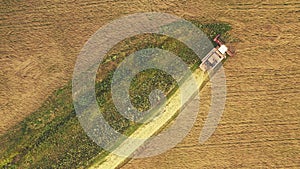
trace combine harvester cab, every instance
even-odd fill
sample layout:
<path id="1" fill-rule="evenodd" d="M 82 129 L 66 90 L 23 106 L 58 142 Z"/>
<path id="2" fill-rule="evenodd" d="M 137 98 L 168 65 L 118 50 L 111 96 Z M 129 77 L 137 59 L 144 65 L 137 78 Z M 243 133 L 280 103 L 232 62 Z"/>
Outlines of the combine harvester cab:
<path id="1" fill-rule="evenodd" d="M 215 48 L 214 48 L 201 60 L 202 62 L 199 67 L 205 72 L 209 72 L 214 70 L 225 58 L 226 60 L 226 52 L 229 56 L 233 56 L 232 52 L 230 52 L 226 46 L 219 40 L 220 36 L 219 34 L 214 40 L 219 46 Z"/>

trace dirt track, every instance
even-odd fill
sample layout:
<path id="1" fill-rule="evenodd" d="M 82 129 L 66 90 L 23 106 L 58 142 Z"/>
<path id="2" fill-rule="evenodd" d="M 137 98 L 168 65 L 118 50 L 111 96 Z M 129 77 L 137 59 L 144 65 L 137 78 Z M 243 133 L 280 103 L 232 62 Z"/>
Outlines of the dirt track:
<path id="1" fill-rule="evenodd" d="M 32 1 L 33 5 L 26 1 L 21 2 L 13 1 L 1 1 L 0 48 L 1 53 L 0 62 L 0 114 L 1 118 L 0 127 L 0 133 L 2 133 L 39 107 L 51 92 L 63 85 L 71 78 L 76 57 L 86 40 L 101 26 L 113 19 L 129 13 L 148 11 L 157 11 L 171 13 L 190 19 L 198 19 L 206 22 L 221 21 L 230 23 L 233 27 L 232 34 L 242 40 L 237 44 L 238 56 L 230 59 L 225 66 L 226 70 L 228 94 L 226 108 L 219 126 L 214 135 L 203 145 L 199 145 L 197 141 L 209 104 L 209 87 L 203 89 L 202 105 L 197 124 L 186 139 L 174 148 L 163 154 L 152 158 L 131 161 L 122 168 L 199 168 L 226 167 L 230 168 L 243 167 L 252 168 L 265 167 L 300 168 L 300 161 L 296 158 L 300 156 L 299 133 L 300 128 L 299 95 L 300 84 L 299 75 L 299 51 L 300 41 L 299 36 L 300 28 L 299 17 L 300 3 L 296 1 L 287 2 L 283 0 L 277 1 L 265 1 L 251 0 L 243 2 L 231 0 L 226 2 L 214 0 L 210 1 L 195 0 L 183 2 L 173 1 L 163 2 L 157 1 L 151 2 L 145 1 L 126 1 L 112 2 L 107 0 L 102 2 L 94 1 L 71 2 L 67 4 L 60 2 L 38 2 Z"/>

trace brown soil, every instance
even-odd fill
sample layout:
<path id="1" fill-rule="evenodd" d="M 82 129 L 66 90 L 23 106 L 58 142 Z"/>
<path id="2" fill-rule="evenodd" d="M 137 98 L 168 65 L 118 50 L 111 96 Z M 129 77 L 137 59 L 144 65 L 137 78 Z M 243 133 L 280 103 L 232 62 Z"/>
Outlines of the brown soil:
<path id="1" fill-rule="evenodd" d="M 299 17 L 300 3 L 295 0 L 290 1 L 280 0 L 269 1 L 251 0 L 243 2 L 233 0 L 223 1 L 214 0 L 206 1 L 201 0 L 181 1 L 142 1 L 130 0 L 114 2 L 110 1 L 92 1 L 70 2 L 48 1 L 42 2 L 30 1 L 15 1 L 1 0 L 0 49 L 1 53 L 0 62 L 0 133 L 3 133 L 39 107 L 48 96 L 57 88 L 64 85 L 71 79 L 76 57 L 86 41 L 95 31 L 106 23 L 125 14 L 146 11 L 157 11 L 171 13 L 189 19 L 197 19 L 206 22 L 228 22 L 233 26 L 232 35 L 239 38 L 240 42 L 236 44 L 237 56 L 227 61 L 225 66 L 226 72 L 228 93 L 226 107 L 222 120 L 213 136 L 203 145 L 198 145 L 198 138 L 209 104 L 209 87 L 203 89 L 202 106 L 197 123 L 187 138 L 174 148 L 163 154 L 152 158 L 133 160 L 122 168 L 224 168 L 262 168 L 287 167 L 295 168 L 300 167 L 300 162 L 298 158 L 300 154 L 300 136 L 299 91 L 300 87 L 299 72 L 299 50 L 300 42 L 299 38 L 300 26 Z"/>

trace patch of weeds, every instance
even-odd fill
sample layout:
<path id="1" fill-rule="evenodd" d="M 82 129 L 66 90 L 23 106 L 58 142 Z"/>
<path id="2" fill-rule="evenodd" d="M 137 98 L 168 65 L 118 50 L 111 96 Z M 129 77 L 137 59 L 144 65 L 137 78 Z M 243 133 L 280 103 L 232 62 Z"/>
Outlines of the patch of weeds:
<path id="1" fill-rule="evenodd" d="M 76 168 L 80 167 L 84 168 L 97 160 L 104 158 L 108 153 L 95 144 L 86 134 L 80 125 L 73 108 L 71 81 L 69 84 L 53 93 L 41 107 L 4 135 L 0 137 L 0 168 Z M 111 87 L 111 81 L 114 71 L 124 58 L 136 51 L 147 48 L 154 47 L 170 51 L 177 55 L 189 66 L 191 70 L 195 70 L 200 64 L 199 58 L 189 49 L 183 44 L 174 39 L 159 35 L 144 34 L 129 38 L 121 42 L 110 51 L 103 63 L 103 69 L 98 72 L 96 84 L 96 98 L 105 118 L 113 128 L 124 134 L 129 135 L 135 131 L 141 124 L 135 123 L 121 116 L 113 104 L 110 91 Z M 133 80 L 130 87 L 130 98 L 135 107 L 142 111 L 146 110 L 150 108 L 150 103 L 148 99 L 149 93 L 154 89 L 159 89 L 169 96 L 176 91 L 178 87 L 172 77 L 164 72 L 152 69 L 139 73 Z M 211 38 L 218 34 L 222 34 L 228 36 L 227 32 L 231 29 L 230 25 L 222 23 L 202 24 L 195 21 L 193 23 L 200 28 Z"/>

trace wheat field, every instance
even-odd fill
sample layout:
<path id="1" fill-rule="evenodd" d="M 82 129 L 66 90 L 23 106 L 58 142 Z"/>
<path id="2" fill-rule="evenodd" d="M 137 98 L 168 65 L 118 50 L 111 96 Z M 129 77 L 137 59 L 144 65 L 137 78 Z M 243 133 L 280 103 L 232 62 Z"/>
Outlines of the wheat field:
<path id="1" fill-rule="evenodd" d="M 161 1 L 132 0 L 116 1 L 105 0 L 101 1 L 92 0 L 74 1 L 15 1 L 1 0 L 0 41 L 0 104 L 0 134 L 4 133 L 39 107 L 55 89 L 65 85 L 71 79 L 76 58 L 84 44 L 92 34 L 102 26 L 112 20 L 131 13 L 153 11 L 170 13 L 188 19 L 196 19 L 204 22 L 225 22 L 232 25 L 231 35 L 238 40 L 233 44 L 237 51 L 236 56 L 229 59 L 225 65 L 227 84 L 227 102 L 220 124 L 212 137 L 204 145 L 198 144 L 198 138 L 209 108 L 210 100 L 210 85 L 206 86 L 201 93 L 201 107 L 196 124 L 187 137 L 177 146 L 163 154 L 151 158 L 131 160 L 121 168 L 300 168 L 300 107 L 299 103 L 300 97 L 300 71 L 299 67 L 300 43 L 299 33 L 300 24 L 299 19 L 300 3 L 294 0 L 288 1 L 284 0 L 264 1 L 257 0 L 239 1 L 234 0 L 222 1 L 213 0 Z"/>

